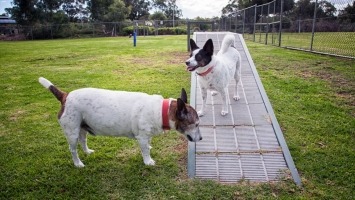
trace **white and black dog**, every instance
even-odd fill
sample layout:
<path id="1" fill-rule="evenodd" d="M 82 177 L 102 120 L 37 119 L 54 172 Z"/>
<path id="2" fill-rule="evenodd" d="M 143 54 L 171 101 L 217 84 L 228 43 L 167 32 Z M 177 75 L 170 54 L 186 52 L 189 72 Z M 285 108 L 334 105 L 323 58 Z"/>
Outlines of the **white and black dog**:
<path id="1" fill-rule="evenodd" d="M 216 95 L 215 91 L 219 92 L 221 95 L 223 103 L 222 107 L 221 116 L 228 114 L 227 98 L 227 87 L 230 81 L 234 78 L 236 84 L 233 99 L 237 101 L 240 99 L 238 92 L 238 84 L 240 79 L 241 73 L 241 57 L 239 53 L 235 47 L 235 37 L 231 34 L 227 34 L 224 38 L 222 42 L 221 48 L 217 55 L 213 55 L 214 53 L 214 48 L 212 40 L 210 39 L 206 42 L 202 49 L 197 46 L 194 40 L 190 39 L 190 46 L 191 51 L 190 58 L 186 61 L 187 69 L 189 72 L 195 71 L 198 76 L 198 79 L 202 95 L 203 103 L 200 111 L 198 111 L 198 116 L 203 116 L 206 105 L 207 94 L 207 90 L 212 90 L 212 95 Z"/>
<path id="2" fill-rule="evenodd" d="M 123 136 L 137 139 L 139 143 L 145 165 L 154 165 L 155 161 L 150 157 L 150 145 L 151 137 L 171 128 L 175 129 L 186 136 L 189 141 L 195 142 L 202 139 L 199 128 L 199 118 L 197 113 L 194 108 L 187 104 L 187 96 L 185 90 L 182 88 L 181 97 L 176 99 L 165 99 L 161 96 L 157 95 L 149 95 L 144 93 L 134 92 L 116 91 L 92 88 L 86 88 L 75 90 L 69 93 L 61 91 L 46 79 L 41 77 L 39 81 L 45 88 L 49 89 L 62 105 L 58 115 L 59 122 L 66 136 L 75 167 L 85 167 L 78 156 L 77 149 L 77 143 L 80 142 L 84 152 L 88 154 L 94 152 L 87 145 L 87 131 L 93 135 L 116 136 Z"/>

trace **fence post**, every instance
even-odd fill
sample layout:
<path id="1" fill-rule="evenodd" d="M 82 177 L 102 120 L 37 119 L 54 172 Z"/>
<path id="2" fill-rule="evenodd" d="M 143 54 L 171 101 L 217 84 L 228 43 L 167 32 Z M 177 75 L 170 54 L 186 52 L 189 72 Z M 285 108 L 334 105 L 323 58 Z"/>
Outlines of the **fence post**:
<path id="1" fill-rule="evenodd" d="M 315 26 L 316 20 L 317 4 L 317 0 L 315 1 L 314 14 L 312 28 L 312 34 L 311 38 L 310 51 L 313 51 L 313 44 L 314 38 Z"/>
<path id="2" fill-rule="evenodd" d="M 242 33 L 244 38 L 245 26 L 245 10 L 244 8 L 243 17 L 243 28 Z"/>
<path id="3" fill-rule="evenodd" d="M 256 18 L 257 6 L 255 3 L 254 8 L 254 20 L 253 35 L 253 42 L 255 42 L 256 27 Z"/>
<path id="4" fill-rule="evenodd" d="M 272 37 L 271 35 L 272 40 L 272 44 L 275 45 L 274 34 L 275 27 L 274 20 L 275 22 L 275 17 L 273 17 L 272 20 L 272 27 L 271 31 L 273 31 L 271 33 Z M 274 2 L 274 16 L 276 13 L 276 0 Z"/>
<path id="5" fill-rule="evenodd" d="M 268 4 L 268 8 L 266 9 L 268 9 L 266 19 L 266 25 L 267 23 L 266 28 L 266 36 L 265 45 L 269 44 L 268 43 L 268 39 L 269 27 L 269 14 L 270 4 Z"/>
<path id="6" fill-rule="evenodd" d="M 280 16 L 280 20 L 279 31 L 279 47 L 281 47 L 281 40 L 282 36 L 281 38 L 282 30 L 282 18 L 283 12 L 284 0 L 281 0 Z"/>
<path id="7" fill-rule="evenodd" d="M 31 35 L 32 41 L 34 39 L 33 34 L 33 26 L 31 26 Z"/>
<path id="8" fill-rule="evenodd" d="M 187 24 L 187 50 L 190 51 L 190 33 L 191 35 L 190 30 L 190 22 L 188 19 Z"/>
<path id="9" fill-rule="evenodd" d="M 263 25 L 262 26 L 263 22 L 263 7 L 264 7 L 262 4 L 261 9 L 261 15 L 260 20 L 261 18 L 261 24 L 259 30 L 260 34 L 259 35 L 259 42 L 261 42 L 262 34 L 263 29 L 262 31 Z"/>

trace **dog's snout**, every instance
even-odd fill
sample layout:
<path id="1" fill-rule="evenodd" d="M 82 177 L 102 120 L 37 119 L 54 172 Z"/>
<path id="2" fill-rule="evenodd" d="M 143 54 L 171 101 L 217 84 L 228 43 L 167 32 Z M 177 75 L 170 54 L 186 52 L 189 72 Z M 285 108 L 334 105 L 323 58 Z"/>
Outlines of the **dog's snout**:
<path id="1" fill-rule="evenodd" d="M 188 61 L 186 61 L 185 64 L 188 65 L 191 63 Z"/>

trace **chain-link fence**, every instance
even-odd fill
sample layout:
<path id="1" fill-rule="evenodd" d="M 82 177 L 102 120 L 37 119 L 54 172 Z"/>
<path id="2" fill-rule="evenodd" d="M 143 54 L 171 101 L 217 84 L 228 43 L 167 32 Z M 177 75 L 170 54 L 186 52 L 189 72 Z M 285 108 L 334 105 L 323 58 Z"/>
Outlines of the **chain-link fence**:
<path id="1" fill-rule="evenodd" d="M 124 36 L 132 34 L 134 30 L 139 35 L 171 35 L 192 33 L 195 31 L 229 31 L 243 34 L 245 39 L 266 44 L 289 48 L 355 58 L 355 0 L 300 0 L 296 1 L 288 0 L 275 0 L 268 3 L 260 5 L 255 5 L 230 14 L 230 16 L 208 21 L 178 20 L 166 20 L 162 21 L 152 20 L 142 20 L 130 22 L 88 23 L 74 23 L 54 25 L 45 25 L 41 24 L 33 26 L 0 26 L 0 35 L 8 33 L 14 33 L 24 39 L 43 39 L 66 38 L 93 37 Z M 188 22 L 192 22 L 190 27 Z"/>
<path id="2" fill-rule="evenodd" d="M 78 23 L 56 24 L 46 25 L 42 24 L 32 25 L 34 26 L 6 25 L 0 26 L 0 35 L 16 36 L 22 39 L 27 39 L 31 40 L 36 39 L 45 39 L 68 38 L 97 37 L 127 36 L 136 31 L 137 35 L 168 35 L 166 34 L 175 35 L 186 34 L 186 20 L 166 20 L 162 21 L 152 20 L 139 20 L 131 22 L 111 22 L 89 23 Z"/>
<path id="3" fill-rule="evenodd" d="M 234 13 L 229 17 L 221 19 L 222 29 L 235 32 L 242 33 L 245 39 L 266 44 L 275 45 L 283 47 L 347 57 L 355 58 L 355 15 L 354 11 L 355 7 L 355 2 L 352 0 L 315 0 L 311 1 L 303 0 L 296 1 L 292 9 L 287 10 L 285 4 L 286 0 L 276 0 L 262 5 L 255 5 L 238 11 Z"/>

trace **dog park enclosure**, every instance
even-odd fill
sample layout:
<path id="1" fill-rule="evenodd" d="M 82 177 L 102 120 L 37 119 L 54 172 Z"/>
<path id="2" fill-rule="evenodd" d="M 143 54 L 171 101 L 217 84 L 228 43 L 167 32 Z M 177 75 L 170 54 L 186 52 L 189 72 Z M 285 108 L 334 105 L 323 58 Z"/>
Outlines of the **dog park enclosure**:
<path id="1" fill-rule="evenodd" d="M 200 118 L 200 128 L 203 140 L 196 143 L 189 143 L 188 168 L 189 177 L 217 180 L 221 182 L 232 183 L 242 180 L 248 180 L 256 182 L 276 181 L 285 175 L 291 174 L 296 184 L 300 185 L 301 181 L 274 113 L 247 48 L 243 38 L 240 34 L 235 34 L 236 42 L 236 47 L 240 53 L 242 58 L 241 75 L 241 80 L 239 84 L 239 92 L 241 99 L 238 101 L 234 101 L 230 94 L 233 94 L 234 81 L 230 83 L 228 89 L 228 98 L 229 113 L 225 117 L 220 114 L 222 104 L 220 95 L 212 96 L 208 93 L 206 112 L 204 116 Z M 218 52 L 222 41 L 227 32 L 195 32 L 193 38 L 201 49 L 205 43 L 210 37 L 213 41 L 215 54 Z M 199 110 L 202 103 L 202 99 L 195 71 L 191 76 L 191 105 Z"/>

